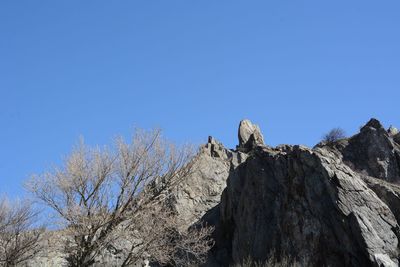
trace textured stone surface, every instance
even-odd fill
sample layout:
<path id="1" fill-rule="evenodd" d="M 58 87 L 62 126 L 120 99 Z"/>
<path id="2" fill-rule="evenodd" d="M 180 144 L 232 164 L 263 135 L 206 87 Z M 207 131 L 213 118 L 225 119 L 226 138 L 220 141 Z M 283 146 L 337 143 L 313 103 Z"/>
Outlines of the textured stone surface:
<path id="1" fill-rule="evenodd" d="M 396 184 L 386 182 L 372 177 L 366 176 L 362 176 L 368 187 L 369 187 L 377 194 L 379 198 L 387 204 L 396 218 L 397 222 L 400 222 L 400 186 Z"/>
<path id="2" fill-rule="evenodd" d="M 371 119 L 365 126 L 361 128 L 360 132 L 347 140 L 333 146 L 334 149 L 338 150 L 342 154 L 343 160 L 348 165 L 354 170 L 358 172 L 364 172 L 370 176 L 393 182 L 400 182 L 400 147 L 376 119 Z"/>
<path id="3" fill-rule="evenodd" d="M 278 260 L 282 257 L 288 258 L 305 266 L 398 266 L 400 203 L 400 187 L 392 182 L 400 182 L 399 146 L 395 143 L 395 136 L 384 129 L 378 120 L 372 118 L 355 136 L 329 144 L 321 143 L 311 150 L 305 147 L 284 145 L 272 149 L 265 146 L 251 147 L 247 160 L 230 173 L 220 204 L 220 219 L 217 225 L 217 243 L 212 256 L 222 267 L 241 261 L 249 256 L 256 260 L 263 261 L 274 255 Z"/>
<path id="4" fill-rule="evenodd" d="M 400 144 L 400 133 L 397 134 L 393 136 L 393 140 L 398 144 Z"/>
<path id="5" fill-rule="evenodd" d="M 257 145 L 264 145 L 264 139 L 259 127 L 259 126 L 254 124 L 250 121 L 246 119 L 247 120 L 244 120 L 240 121 L 238 132 L 238 136 L 239 142 L 238 150 L 239 150 L 243 152 L 247 152 Z"/>
<path id="6" fill-rule="evenodd" d="M 219 204 L 222 192 L 226 186 L 226 181 L 231 170 L 246 159 L 247 155 L 243 153 L 234 151 L 224 148 L 224 146 L 213 138 L 209 137 L 207 144 L 201 147 L 199 152 L 195 159 L 194 172 L 184 180 L 182 184 L 177 188 L 173 195 L 173 200 L 174 206 L 182 221 L 182 226 L 187 227 L 199 220 L 206 212 Z"/>
<path id="7" fill-rule="evenodd" d="M 308 266 L 377 266 L 378 262 L 388 266 L 397 266 L 398 226 L 395 217 L 387 205 L 368 187 L 359 174 L 353 171 L 340 160 L 335 153 L 319 148 L 312 150 L 298 146 L 287 146 L 279 150 L 259 148 L 229 176 L 227 189 L 224 191 L 221 203 L 221 220 L 218 228 L 220 241 L 216 250 L 221 264 L 227 266 L 227 261 L 238 262 L 249 256 L 257 260 L 264 261 L 271 255 L 289 257 Z"/>

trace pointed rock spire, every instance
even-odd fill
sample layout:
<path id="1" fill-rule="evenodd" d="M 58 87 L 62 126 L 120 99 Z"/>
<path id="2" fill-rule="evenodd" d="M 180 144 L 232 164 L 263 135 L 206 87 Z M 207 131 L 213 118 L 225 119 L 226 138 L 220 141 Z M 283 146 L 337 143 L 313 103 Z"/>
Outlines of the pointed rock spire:
<path id="1" fill-rule="evenodd" d="M 239 141 L 238 150 L 245 152 L 247 152 L 257 145 L 264 145 L 264 139 L 262 134 L 258 125 L 253 124 L 250 120 L 245 119 L 245 120 L 240 121 L 238 132 L 238 137 Z"/>
<path id="2" fill-rule="evenodd" d="M 371 118 L 367 123 L 366 125 L 361 128 L 361 131 L 365 130 L 363 129 L 372 128 L 377 130 L 382 129 L 383 129 L 383 127 L 379 120 L 375 119 L 376 118 Z"/>

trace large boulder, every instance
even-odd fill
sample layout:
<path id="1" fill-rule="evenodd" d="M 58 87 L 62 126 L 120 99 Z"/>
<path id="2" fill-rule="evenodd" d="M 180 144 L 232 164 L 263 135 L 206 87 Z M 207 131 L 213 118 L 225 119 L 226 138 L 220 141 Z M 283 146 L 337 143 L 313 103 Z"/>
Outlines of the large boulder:
<path id="1" fill-rule="evenodd" d="M 247 152 L 253 148 L 258 145 L 264 145 L 264 139 L 262 134 L 258 125 L 253 124 L 250 120 L 245 119 L 245 120 L 240 121 L 238 132 L 238 137 L 239 141 L 238 150 L 243 152 Z"/>

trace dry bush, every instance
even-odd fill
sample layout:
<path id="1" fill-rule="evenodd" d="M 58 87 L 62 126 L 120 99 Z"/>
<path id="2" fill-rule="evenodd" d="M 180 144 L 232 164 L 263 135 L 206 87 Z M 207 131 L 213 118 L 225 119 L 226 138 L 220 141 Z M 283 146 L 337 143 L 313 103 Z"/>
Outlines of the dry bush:
<path id="1" fill-rule="evenodd" d="M 15 266 L 33 258 L 36 255 L 42 250 L 41 239 L 45 229 L 41 227 L 35 229 L 37 214 L 33 209 L 31 203 L 27 201 L 11 203 L 7 199 L 2 199 L 0 202 L 0 266 Z"/>
<path id="2" fill-rule="evenodd" d="M 177 216 L 169 207 L 159 203 L 160 205 L 154 206 L 146 209 L 133 215 L 132 219 L 125 225 L 122 231 L 124 234 L 121 240 L 126 246 L 115 247 L 124 255 L 125 261 L 121 266 L 127 266 L 138 261 L 144 256 L 149 260 L 163 265 L 182 266 L 193 266 L 205 261 L 207 253 L 213 245 L 213 241 L 210 236 L 213 230 L 212 227 L 201 226 L 194 228 L 183 230 L 178 230 L 179 222 Z M 127 253 L 132 255 L 126 258 Z"/>
<path id="3" fill-rule="evenodd" d="M 327 143 L 332 143 L 340 139 L 346 138 L 345 132 L 343 129 L 339 128 L 335 128 L 331 130 L 322 137 L 322 141 L 326 142 Z"/>
<path id="4" fill-rule="evenodd" d="M 141 257 L 143 253 L 150 253 L 150 257 L 163 262 L 157 253 L 170 257 L 171 251 L 167 244 L 170 238 L 169 233 L 164 234 L 165 226 L 174 226 L 173 213 L 165 213 L 158 207 L 167 197 L 171 189 L 192 172 L 192 150 L 188 147 L 178 147 L 161 138 L 160 131 L 143 131 L 137 130 L 129 144 L 121 139 L 117 140 L 115 147 L 111 149 L 88 148 L 83 142 L 67 157 L 62 167 L 32 178 L 28 185 L 31 192 L 58 215 L 68 236 L 65 246 L 66 259 L 70 266 L 90 266 L 94 264 L 98 256 L 111 248 L 120 247 L 115 252 L 124 256 L 122 266 L 134 262 Z M 206 245 L 200 254 L 205 254 L 208 248 Z M 126 240 L 125 244 L 120 240 Z M 190 235 L 195 236 L 195 232 Z"/>
<path id="5" fill-rule="evenodd" d="M 250 257 L 248 257 L 240 263 L 234 265 L 231 267 L 303 267 L 308 266 L 310 265 L 305 262 L 308 262 L 304 259 L 300 260 L 289 257 L 288 255 L 280 257 L 280 259 L 277 258 L 273 252 L 272 252 L 266 261 L 258 261 L 254 260 Z"/>

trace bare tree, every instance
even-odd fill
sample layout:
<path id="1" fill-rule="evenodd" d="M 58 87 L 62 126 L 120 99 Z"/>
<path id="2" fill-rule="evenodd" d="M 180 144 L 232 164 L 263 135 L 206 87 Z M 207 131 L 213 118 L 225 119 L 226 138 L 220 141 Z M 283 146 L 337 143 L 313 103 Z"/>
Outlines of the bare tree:
<path id="1" fill-rule="evenodd" d="M 340 139 L 342 139 L 346 137 L 345 132 L 343 129 L 339 128 L 334 128 L 331 130 L 323 136 L 322 140 L 327 143 L 331 143 L 336 141 Z"/>
<path id="2" fill-rule="evenodd" d="M 125 260 L 120 266 L 127 266 L 139 260 L 141 256 L 147 256 L 147 259 L 162 264 L 168 264 L 174 266 L 192 266 L 204 262 L 206 254 L 214 244 L 211 238 L 213 227 L 209 227 L 202 225 L 197 225 L 189 229 L 178 230 L 179 221 L 175 214 L 168 206 L 161 204 L 136 213 L 123 230 L 122 241 L 126 246 L 120 246 L 119 249 L 123 255 L 132 255 L 129 257 L 124 256 Z"/>
<path id="3" fill-rule="evenodd" d="M 94 264 L 98 256 L 111 247 L 115 247 L 124 237 L 131 236 L 131 246 L 127 253 L 122 254 L 125 258 L 122 265 L 133 262 L 145 251 L 151 251 L 150 247 L 167 241 L 170 236 L 161 234 L 153 236 L 152 246 L 143 246 L 142 242 L 149 242 L 149 239 L 136 239 L 132 233 L 145 232 L 151 223 L 172 218 L 171 214 L 164 219 L 165 214 L 154 212 L 167 196 L 171 189 L 191 172 L 192 166 L 192 151 L 186 147 L 179 148 L 160 137 L 160 131 L 143 131 L 137 130 L 129 144 L 121 139 L 117 140 L 115 148 L 111 149 L 88 148 L 82 142 L 66 159 L 62 167 L 32 178 L 28 185 L 32 193 L 46 205 L 53 209 L 64 224 L 65 231 L 68 235 L 65 247 L 66 259 L 70 266 L 90 266 Z M 154 226 L 153 230 L 161 230 Z M 152 220 L 148 216 L 155 216 Z"/>
<path id="4" fill-rule="evenodd" d="M 41 239 L 44 232 L 44 227 L 35 228 L 37 216 L 37 214 L 33 209 L 31 203 L 27 201 L 11 203 L 6 199 L 2 199 L 0 202 L 0 266 L 15 266 L 31 259 L 41 251 L 42 247 Z"/>

